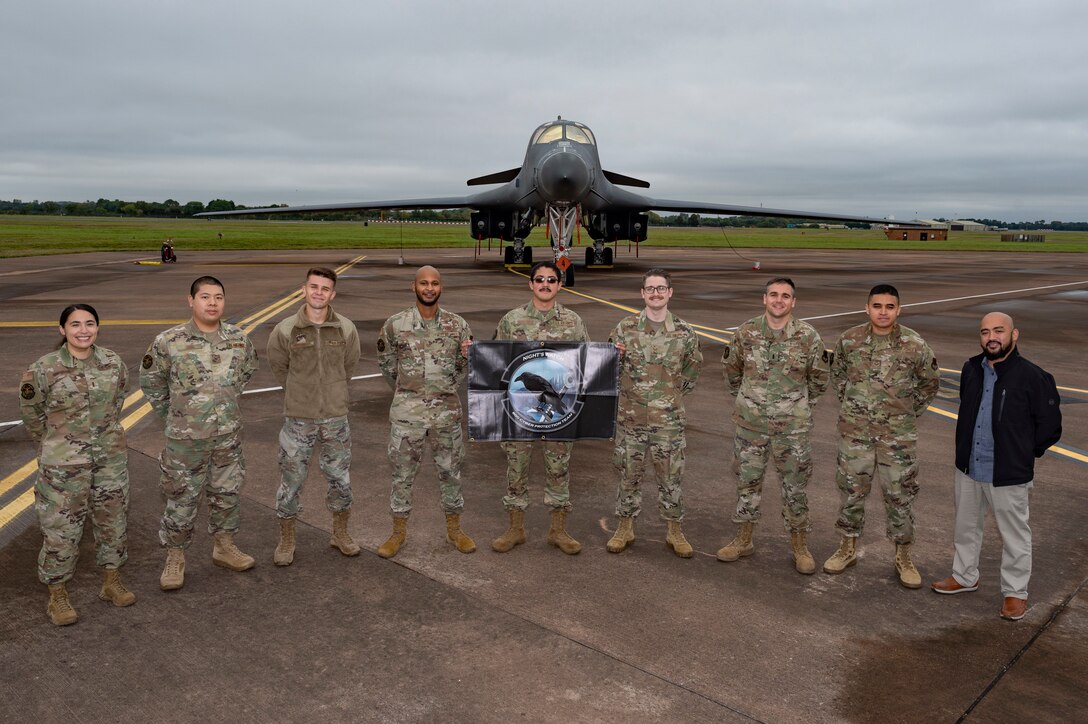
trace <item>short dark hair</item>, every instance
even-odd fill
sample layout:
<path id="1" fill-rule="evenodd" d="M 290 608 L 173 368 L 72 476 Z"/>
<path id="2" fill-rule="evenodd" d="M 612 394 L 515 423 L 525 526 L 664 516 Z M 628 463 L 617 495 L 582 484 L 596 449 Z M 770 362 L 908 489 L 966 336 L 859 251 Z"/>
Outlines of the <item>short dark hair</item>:
<path id="1" fill-rule="evenodd" d="M 326 278 L 332 281 L 334 288 L 337 280 L 337 275 L 333 270 L 323 267 L 312 267 L 307 271 L 306 279 L 308 280 L 310 276 L 317 276 Z"/>
<path id="2" fill-rule="evenodd" d="M 530 281 L 536 276 L 537 271 L 543 268 L 551 269 L 562 284 L 563 279 L 563 274 L 554 260 L 544 260 L 535 263 L 531 268 L 529 274 Z"/>
<path id="3" fill-rule="evenodd" d="M 661 277 L 666 280 L 666 285 L 671 288 L 672 287 L 671 280 L 671 275 L 666 269 L 654 267 L 650 269 L 643 274 L 642 279 L 642 283 L 644 287 L 648 278 L 654 276 Z"/>
<path id="4" fill-rule="evenodd" d="M 99 316 L 94 307 L 88 304 L 80 303 L 76 303 L 68 306 L 62 310 L 59 319 L 59 326 L 63 327 L 73 312 L 78 311 L 85 311 L 91 313 L 97 325 L 99 322 Z"/>
<path id="5" fill-rule="evenodd" d="M 198 278 L 193 282 L 190 288 L 190 296 L 196 297 L 195 296 L 201 287 L 212 285 L 218 286 L 225 292 L 225 287 L 221 281 L 214 277 L 205 275 Z"/>
<path id="6" fill-rule="evenodd" d="M 895 287 L 889 284 L 878 284 L 871 289 L 868 296 L 869 299 L 876 295 L 890 295 L 895 297 L 898 302 L 899 298 L 899 292 Z"/>
<path id="7" fill-rule="evenodd" d="M 765 292 L 773 285 L 778 284 L 786 284 L 790 286 L 792 291 L 796 292 L 796 286 L 792 279 L 787 277 L 775 277 L 768 281 L 765 286 Z"/>

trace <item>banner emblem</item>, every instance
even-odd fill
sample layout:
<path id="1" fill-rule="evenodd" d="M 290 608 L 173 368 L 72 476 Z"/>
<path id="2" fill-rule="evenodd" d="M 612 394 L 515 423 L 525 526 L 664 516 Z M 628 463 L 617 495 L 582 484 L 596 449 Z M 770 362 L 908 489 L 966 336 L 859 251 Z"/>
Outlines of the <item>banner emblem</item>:
<path id="1" fill-rule="evenodd" d="M 506 413 L 517 426 L 539 433 L 546 433 L 563 428 L 575 420 L 581 412 L 584 402 L 579 399 L 582 391 L 581 373 L 579 356 L 543 348 L 524 353 L 513 360 L 506 369 L 502 378 L 506 391 L 503 402 Z"/>

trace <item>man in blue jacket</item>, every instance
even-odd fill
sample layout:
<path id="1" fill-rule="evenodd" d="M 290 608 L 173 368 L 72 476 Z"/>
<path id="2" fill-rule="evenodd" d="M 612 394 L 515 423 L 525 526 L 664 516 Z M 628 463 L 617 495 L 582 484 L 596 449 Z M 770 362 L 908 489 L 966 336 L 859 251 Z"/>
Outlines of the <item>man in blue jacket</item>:
<path id="1" fill-rule="evenodd" d="M 978 587 L 978 567 L 986 509 L 992 509 L 1003 544 L 1001 565 L 1002 619 L 1019 620 L 1025 616 L 1031 567 L 1031 533 L 1029 525 L 1029 496 L 1034 477 L 1034 461 L 1061 438 L 1061 417 L 1057 387 L 1051 375 L 1021 356 L 1016 348 L 1019 333 L 1009 315 L 995 311 L 982 317 L 980 328 L 981 354 L 968 360 L 961 371 L 960 405 L 956 431 L 956 455 L 954 555 L 952 576 L 931 584 L 936 593 L 953 594 L 975 591 Z"/>

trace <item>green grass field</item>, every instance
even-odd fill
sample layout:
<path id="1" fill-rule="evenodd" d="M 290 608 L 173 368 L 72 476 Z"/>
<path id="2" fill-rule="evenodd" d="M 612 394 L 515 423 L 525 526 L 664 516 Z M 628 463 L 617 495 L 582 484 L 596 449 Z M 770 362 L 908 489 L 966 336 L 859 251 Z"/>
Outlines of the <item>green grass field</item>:
<path id="1" fill-rule="evenodd" d="M 22 256 L 108 251 L 157 254 L 163 239 L 172 238 L 179 253 L 195 249 L 262 249 L 440 247 L 469 247 L 477 243 L 468 236 L 466 225 L 379 223 L 261 220 L 157 219 L 16 216 L 0 215 L 0 258 Z M 731 245 L 740 248 L 875 249 L 943 251 L 1056 252 L 1088 252 L 1088 232 L 1047 232 L 1045 243 L 1001 243 L 999 233 L 952 233 L 946 242 L 916 242 L 888 241 L 881 230 L 739 229 L 653 227 L 650 231 L 649 245 L 672 247 L 711 247 Z M 543 227 L 535 229 L 527 241 L 534 245 L 546 244 Z M 582 245 L 591 241 L 582 229 Z"/>

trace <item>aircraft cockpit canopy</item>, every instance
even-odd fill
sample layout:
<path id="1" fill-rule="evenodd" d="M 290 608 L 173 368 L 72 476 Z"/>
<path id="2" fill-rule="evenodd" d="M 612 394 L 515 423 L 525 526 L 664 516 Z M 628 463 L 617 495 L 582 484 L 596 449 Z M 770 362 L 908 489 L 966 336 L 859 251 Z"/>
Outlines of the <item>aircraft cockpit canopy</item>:
<path id="1" fill-rule="evenodd" d="M 532 140 L 532 144 L 545 144 L 564 139 L 574 142 L 587 145 L 595 145 L 595 140 L 591 131 L 583 125 L 571 122 L 558 122 L 548 124 L 537 129 Z"/>

